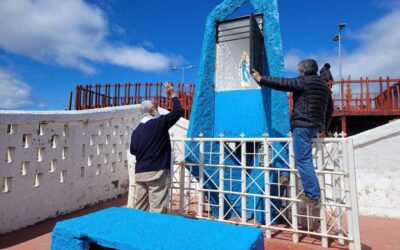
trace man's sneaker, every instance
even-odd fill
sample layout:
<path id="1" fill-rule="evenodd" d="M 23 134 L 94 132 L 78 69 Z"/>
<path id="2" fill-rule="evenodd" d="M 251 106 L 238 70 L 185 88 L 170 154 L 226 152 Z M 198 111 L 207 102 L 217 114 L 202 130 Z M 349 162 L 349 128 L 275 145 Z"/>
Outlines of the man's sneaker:
<path id="1" fill-rule="evenodd" d="M 280 185 L 285 185 L 285 186 L 289 184 L 289 178 L 285 175 L 280 175 L 279 180 Z"/>
<path id="2" fill-rule="evenodd" d="M 319 200 L 309 198 L 305 193 L 301 193 L 299 196 L 299 199 L 308 205 L 313 206 L 315 206 L 319 204 Z"/>

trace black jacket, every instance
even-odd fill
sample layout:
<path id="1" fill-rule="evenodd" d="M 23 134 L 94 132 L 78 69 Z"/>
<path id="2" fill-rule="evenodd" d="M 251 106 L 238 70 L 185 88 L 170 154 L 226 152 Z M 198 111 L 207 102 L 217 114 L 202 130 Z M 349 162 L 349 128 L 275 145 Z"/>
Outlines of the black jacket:
<path id="1" fill-rule="evenodd" d="M 291 116 L 291 129 L 298 127 L 308 127 L 319 128 L 320 131 L 326 131 L 329 127 L 333 110 L 331 92 L 326 83 L 321 80 L 319 76 L 315 75 L 310 76 L 304 76 L 296 78 L 284 78 L 262 77 L 260 81 L 260 85 L 267 86 L 277 90 L 291 92 L 293 92 L 293 108 Z"/>
<path id="2" fill-rule="evenodd" d="M 169 169 L 171 161 L 171 144 L 168 130 L 183 116 L 184 112 L 177 97 L 172 98 L 173 104 L 173 110 L 166 115 L 161 115 L 160 117 L 152 119 L 144 123 L 140 123 L 132 133 L 131 137 L 130 152 L 131 154 L 136 156 L 136 164 L 135 173 L 163 170 L 164 169 Z"/>
<path id="3" fill-rule="evenodd" d="M 333 78 L 331 72 L 328 68 L 324 67 L 320 70 L 320 74 L 321 80 L 325 81 L 327 84 L 329 81 L 333 81 Z"/>

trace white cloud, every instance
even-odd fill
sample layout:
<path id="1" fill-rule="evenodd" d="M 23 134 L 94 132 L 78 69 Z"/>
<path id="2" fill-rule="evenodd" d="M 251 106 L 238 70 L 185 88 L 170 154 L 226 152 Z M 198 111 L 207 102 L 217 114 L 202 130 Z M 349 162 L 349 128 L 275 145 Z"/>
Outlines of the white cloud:
<path id="1" fill-rule="evenodd" d="M 104 12 L 98 7 L 80 0 L 57 1 L 51 0 L 0 0 L 0 47 L 16 54 L 27 56 L 36 60 L 48 63 L 55 63 L 62 66 L 76 68 L 86 73 L 96 73 L 94 62 L 112 64 L 144 71 L 155 71 L 167 69 L 174 62 L 172 57 L 160 53 L 152 52 L 140 46 L 118 45 L 110 40 L 110 30 L 115 30 L 118 25 L 110 25 Z M 117 29 L 122 32 L 123 28 Z"/>
<path id="2" fill-rule="evenodd" d="M 301 51 L 297 50 L 290 50 L 285 54 L 284 59 L 285 63 L 285 67 L 286 71 L 288 71 L 297 72 L 297 68 L 298 64 L 303 58 L 302 59 L 303 54 Z"/>
<path id="3" fill-rule="evenodd" d="M 395 9 L 383 17 L 355 32 L 346 33 L 343 37 L 345 46 L 346 39 L 355 40 L 358 44 L 357 48 L 351 51 L 343 50 L 342 69 L 342 74 L 344 78 L 350 75 L 354 78 L 365 77 L 375 78 L 381 76 L 400 77 L 399 67 L 400 63 L 400 27 L 399 23 L 400 17 L 400 9 Z M 332 66 L 331 70 L 334 78 L 338 79 L 338 61 L 337 50 L 329 52 L 326 51 L 307 54 L 302 53 L 297 50 L 292 50 L 285 54 L 285 66 L 288 71 L 296 71 L 298 61 L 304 58 L 315 58 L 321 65 L 326 62 L 330 62 Z"/>
<path id="4" fill-rule="evenodd" d="M 110 63 L 121 66 L 126 66 L 145 71 L 150 69 L 159 70 L 165 69 L 170 64 L 170 60 L 171 59 L 160 53 L 150 53 L 145 49 L 140 47 L 136 48 L 128 47 L 120 47 L 116 48 L 110 47 L 103 51 L 103 59 Z"/>
<path id="5" fill-rule="evenodd" d="M 20 107 L 32 105 L 31 96 L 31 87 L 27 84 L 21 80 L 17 76 L 12 73 L 8 71 L 2 70 L 0 68 L 0 109 L 12 109 Z"/>

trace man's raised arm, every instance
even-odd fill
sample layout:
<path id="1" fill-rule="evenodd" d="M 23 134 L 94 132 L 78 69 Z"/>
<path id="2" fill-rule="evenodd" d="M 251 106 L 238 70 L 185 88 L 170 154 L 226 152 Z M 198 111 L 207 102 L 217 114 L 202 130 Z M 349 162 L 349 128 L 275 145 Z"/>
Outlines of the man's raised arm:
<path id="1" fill-rule="evenodd" d="M 184 110 L 181 106 L 180 102 L 173 89 L 171 84 L 167 83 L 165 84 L 166 92 L 168 97 L 172 98 L 173 107 L 172 111 L 167 114 L 160 117 L 162 120 L 167 129 L 171 128 L 184 114 Z"/>
<path id="2" fill-rule="evenodd" d="M 300 91 L 304 88 L 301 82 L 298 78 L 278 78 L 265 76 L 261 76 L 257 71 L 253 69 L 253 73 L 252 74 L 255 81 L 260 84 L 260 85 L 269 87 L 274 89 L 277 90 L 289 92 L 293 92 Z"/>

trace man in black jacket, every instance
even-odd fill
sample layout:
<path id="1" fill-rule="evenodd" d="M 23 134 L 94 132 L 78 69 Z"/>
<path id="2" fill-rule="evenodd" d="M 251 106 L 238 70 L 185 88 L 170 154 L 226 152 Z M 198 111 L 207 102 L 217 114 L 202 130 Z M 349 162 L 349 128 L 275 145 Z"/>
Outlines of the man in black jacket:
<path id="1" fill-rule="evenodd" d="M 132 133 L 130 149 L 131 154 L 136 156 L 135 176 L 136 182 L 136 192 L 135 196 L 137 209 L 153 212 L 162 213 L 166 212 L 165 204 L 167 199 L 170 181 L 171 147 L 170 139 L 168 130 L 183 116 L 184 111 L 170 84 L 165 84 L 167 96 L 172 98 L 173 106 L 173 110 L 166 115 L 158 116 L 157 107 L 150 101 L 145 101 L 141 103 L 141 108 L 142 118 L 140 123 Z"/>
<path id="2" fill-rule="evenodd" d="M 321 68 L 320 73 L 321 80 L 325 81 L 327 83 L 334 80 L 331 73 L 330 68 L 331 67 L 329 63 L 325 63 L 323 68 Z"/>
<path id="3" fill-rule="evenodd" d="M 329 126 L 333 110 L 333 106 L 331 96 L 331 92 L 327 85 L 317 74 L 318 70 L 318 66 L 315 60 L 311 59 L 307 59 L 300 62 L 298 66 L 299 77 L 295 78 L 277 78 L 265 76 L 261 76 L 257 71 L 253 70 L 253 77 L 261 86 L 265 86 L 282 91 L 293 92 L 293 108 L 290 122 L 293 133 L 293 145 L 295 158 L 295 162 L 299 172 L 304 192 L 298 197 L 309 205 L 317 205 L 320 199 L 320 188 L 317 176 L 313 165 L 311 140 L 320 132 L 326 132 Z M 289 176 L 288 172 L 282 172 L 280 179 L 280 184 L 288 184 Z"/>

